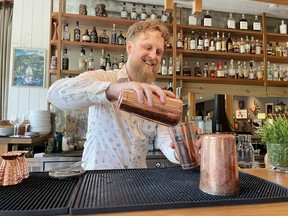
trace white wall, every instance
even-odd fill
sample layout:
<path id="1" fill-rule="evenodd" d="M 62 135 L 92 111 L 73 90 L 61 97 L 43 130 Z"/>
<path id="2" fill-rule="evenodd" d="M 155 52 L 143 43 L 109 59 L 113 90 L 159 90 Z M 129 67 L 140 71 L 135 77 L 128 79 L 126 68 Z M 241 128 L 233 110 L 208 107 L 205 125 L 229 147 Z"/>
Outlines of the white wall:
<path id="1" fill-rule="evenodd" d="M 12 66 L 13 58 L 11 55 L 10 73 L 9 83 L 10 83 L 8 98 L 8 111 L 7 118 L 9 119 L 12 113 L 15 113 L 28 115 L 31 110 L 47 110 L 48 106 L 46 98 L 47 91 L 48 63 L 49 40 L 50 30 L 50 0 L 15 0 L 14 5 L 13 20 L 11 54 L 13 56 L 13 47 L 22 48 L 46 49 L 45 88 L 31 87 L 12 87 Z"/>

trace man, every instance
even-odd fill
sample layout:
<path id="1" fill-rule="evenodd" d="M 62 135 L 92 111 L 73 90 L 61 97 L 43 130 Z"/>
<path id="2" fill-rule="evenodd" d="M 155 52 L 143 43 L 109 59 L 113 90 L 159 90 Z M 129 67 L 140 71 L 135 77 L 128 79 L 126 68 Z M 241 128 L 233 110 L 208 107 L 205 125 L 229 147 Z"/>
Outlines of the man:
<path id="1" fill-rule="evenodd" d="M 48 89 L 48 100 L 60 109 L 80 109 L 89 108 L 88 121 L 88 126 L 82 161 L 84 161 L 83 168 L 87 170 L 100 169 L 146 168 L 146 158 L 150 140 L 155 139 L 156 144 L 170 161 L 174 163 L 179 163 L 175 157 L 174 150 L 170 146 L 171 140 L 167 128 L 148 121 L 126 112 L 121 111 L 117 109 L 117 100 L 120 93 L 123 89 L 129 89 L 135 91 L 139 102 L 143 104 L 145 97 L 149 106 L 153 106 L 153 99 L 152 94 L 157 94 L 161 102 L 165 104 L 167 96 L 175 98 L 175 96 L 172 92 L 166 91 L 153 84 L 157 73 L 166 44 L 169 39 L 169 33 L 167 27 L 158 21 L 147 20 L 135 23 L 128 30 L 126 37 L 126 51 L 128 56 L 127 62 L 122 69 L 111 71 L 96 70 L 83 73 L 76 77 L 63 79 L 57 81 Z"/>

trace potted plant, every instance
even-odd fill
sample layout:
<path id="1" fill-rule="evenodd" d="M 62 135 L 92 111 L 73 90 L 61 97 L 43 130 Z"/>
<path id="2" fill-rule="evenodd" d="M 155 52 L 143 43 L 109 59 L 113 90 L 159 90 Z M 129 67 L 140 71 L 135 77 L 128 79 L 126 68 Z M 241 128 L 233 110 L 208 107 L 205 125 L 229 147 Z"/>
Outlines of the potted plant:
<path id="1" fill-rule="evenodd" d="M 263 126 L 260 130 L 260 136 L 262 140 L 266 145 L 267 149 L 268 161 L 268 169 L 270 169 L 283 172 L 288 172 L 288 120 L 280 117 L 273 120 L 269 120 L 265 122 Z"/>

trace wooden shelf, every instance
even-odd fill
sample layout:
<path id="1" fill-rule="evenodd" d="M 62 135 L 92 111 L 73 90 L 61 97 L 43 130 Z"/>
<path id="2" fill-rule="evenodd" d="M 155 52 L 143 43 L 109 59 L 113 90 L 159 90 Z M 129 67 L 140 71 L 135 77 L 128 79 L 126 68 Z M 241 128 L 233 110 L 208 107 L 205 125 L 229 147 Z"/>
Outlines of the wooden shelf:
<path id="1" fill-rule="evenodd" d="M 282 63 L 287 64 L 288 62 L 288 57 L 284 57 L 272 56 L 267 56 L 267 61 L 270 61 L 272 63 Z"/>
<path id="2" fill-rule="evenodd" d="M 279 87 L 288 87 L 288 81 L 267 81 L 268 85 L 268 86 Z"/>
<path id="3" fill-rule="evenodd" d="M 284 42 L 288 42 L 288 34 L 272 33 L 268 33 L 267 31 L 266 35 L 267 37 L 267 41 L 273 41 Z"/>

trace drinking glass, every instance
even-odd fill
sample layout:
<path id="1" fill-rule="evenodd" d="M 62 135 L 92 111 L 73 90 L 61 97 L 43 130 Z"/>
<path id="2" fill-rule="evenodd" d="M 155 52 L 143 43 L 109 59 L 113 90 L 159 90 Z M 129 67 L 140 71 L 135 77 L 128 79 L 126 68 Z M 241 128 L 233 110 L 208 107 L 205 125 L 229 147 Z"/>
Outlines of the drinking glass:
<path id="1" fill-rule="evenodd" d="M 12 125 L 13 123 L 14 131 L 13 137 L 17 137 L 18 133 L 17 128 L 18 130 L 17 126 L 19 123 L 19 116 L 16 114 L 12 114 L 9 121 Z"/>

